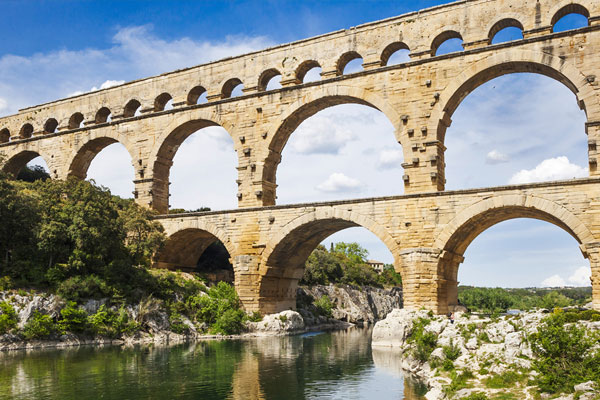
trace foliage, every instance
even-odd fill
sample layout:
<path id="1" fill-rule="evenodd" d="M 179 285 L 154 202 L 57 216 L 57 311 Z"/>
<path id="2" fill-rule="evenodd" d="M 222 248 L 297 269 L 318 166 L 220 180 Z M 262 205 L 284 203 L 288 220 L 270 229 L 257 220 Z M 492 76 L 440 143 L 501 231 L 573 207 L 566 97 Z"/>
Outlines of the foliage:
<path id="1" fill-rule="evenodd" d="M 255 311 L 250 314 L 249 314 L 247 318 L 249 322 L 258 322 L 262 321 L 263 317 L 260 312 L 256 311 Z"/>
<path id="2" fill-rule="evenodd" d="M 556 307 L 561 307 L 582 305 L 590 301 L 591 297 L 591 287 L 575 288 L 549 289 L 542 289 L 536 288 L 522 289 L 483 288 L 479 287 L 460 286 L 458 295 L 460 303 L 464 305 L 470 310 L 478 312 L 493 314 L 505 312 L 509 309 L 529 310 L 535 308 L 541 308 L 552 309 Z"/>
<path id="3" fill-rule="evenodd" d="M 43 338 L 47 337 L 55 332 L 55 326 L 54 322 L 50 316 L 45 314 L 41 314 L 39 311 L 35 311 L 33 315 L 29 320 L 24 327 L 23 332 L 25 339 L 29 340 L 34 339 Z"/>
<path id="4" fill-rule="evenodd" d="M 457 345 L 454 344 L 452 339 L 451 338 L 449 345 L 446 345 L 442 347 L 443 352 L 447 360 L 454 361 L 461 355 L 461 348 Z"/>
<path id="5" fill-rule="evenodd" d="M 211 328 L 211 332 L 218 334 L 228 335 L 231 334 L 237 334 L 241 333 L 246 316 L 245 312 L 241 309 L 237 309 L 229 308 L 219 315 Z"/>
<path id="6" fill-rule="evenodd" d="M 432 332 L 426 332 L 425 328 L 431 321 L 426 318 L 419 318 L 418 320 L 414 321 L 412 330 L 407 339 L 407 343 L 415 343 L 414 356 L 420 361 L 424 362 L 428 360 L 431 354 L 436 347 L 437 343 L 437 336 Z"/>
<path id="7" fill-rule="evenodd" d="M 211 326 L 212 333 L 227 334 L 233 334 L 241 332 L 244 322 L 247 318 L 246 314 L 240 307 L 240 302 L 237 294 L 233 286 L 224 282 L 220 282 L 208 290 L 206 295 L 200 295 L 192 296 L 187 300 L 186 305 L 189 312 L 194 315 L 199 322 L 204 322 Z"/>
<path id="8" fill-rule="evenodd" d="M 333 314 L 332 313 L 334 306 L 330 299 L 327 295 L 324 295 L 314 301 L 314 304 L 319 314 L 325 316 L 329 318 L 332 318 Z"/>
<path id="9" fill-rule="evenodd" d="M 466 370 L 461 372 L 455 371 L 451 371 L 450 376 L 451 380 L 450 384 L 444 387 L 445 394 L 450 395 L 464 388 L 468 387 L 467 381 L 475 376 L 471 371 Z"/>
<path id="10" fill-rule="evenodd" d="M 495 389 L 510 388 L 514 387 L 516 383 L 523 381 L 527 377 L 513 370 L 508 370 L 501 374 L 494 374 L 484 380 L 486 387 Z"/>
<path id="11" fill-rule="evenodd" d="M 10 332 L 12 329 L 16 328 L 18 321 L 16 312 L 13 306 L 6 301 L 2 301 L 0 304 L 0 335 Z"/>
<path id="12" fill-rule="evenodd" d="M 71 332 L 78 333 L 84 332 L 88 330 L 88 316 L 86 311 L 82 307 L 78 307 L 75 302 L 72 301 L 67 303 L 67 304 L 60 312 L 61 317 L 57 324 L 58 328 L 61 333 Z"/>
<path id="13" fill-rule="evenodd" d="M 20 170 L 15 179 L 27 182 L 34 182 L 38 180 L 44 180 L 50 179 L 50 176 L 43 166 L 37 165 L 30 166 L 32 167 L 26 166 Z"/>
<path id="14" fill-rule="evenodd" d="M 90 327 L 91 333 L 106 337 L 115 338 L 122 334 L 130 334 L 137 330 L 139 327 L 134 321 L 130 321 L 127 313 L 123 306 L 116 312 L 112 310 L 104 305 L 102 305 L 95 314 L 88 316 L 88 323 Z"/>
<path id="15" fill-rule="evenodd" d="M 543 320 L 543 324 L 538 331 L 530 336 L 529 340 L 536 358 L 533 364 L 534 369 L 540 374 L 534 379 L 541 391 L 553 393 L 562 392 L 573 392 L 573 385 L 592 380 L 600 384 L 600 353 L 596 351 L 591 351 L 600 339 L 597 333 L 592 332 L 586 333 L 586 329 L 569 323 L 576 319 L 578 313 L 574 311 L 566 313 L 558 309 L 548 317 Z M 585 318 L 591 318 L 593 313 L 581 314 Z"/>
<path id="16" fill-rule="evenodd" d="M 481 392 L 476 392 L 478 393 L 473 393 L 468 396 L 463 398 L 463 400 L 489 400 L 489 399 L 485 394 Z"/>

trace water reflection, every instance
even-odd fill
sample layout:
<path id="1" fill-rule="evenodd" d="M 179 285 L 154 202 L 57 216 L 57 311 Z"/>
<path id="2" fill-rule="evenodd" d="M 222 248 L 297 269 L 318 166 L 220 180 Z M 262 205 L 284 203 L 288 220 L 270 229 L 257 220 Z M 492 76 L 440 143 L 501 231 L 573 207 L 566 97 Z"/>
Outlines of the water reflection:
<path id="1" fill-rule="evenodd" d="M 364 398 L 421 400 L 415 393 L 412 386 L 404 384 L 395 354 L 381 350 L 371 350 L 369 330 L 353 329 L 346 331 L 309 336 L 259 338 L 248 340 L 208 341 L 170 347 L 144 346 L 129 348 L 113 347 L 0 353 L 0 399 L 26 399 L 59 398 L 64 400 L 87 398 L 122 399 L 309 399 L 360 399 Z"/>

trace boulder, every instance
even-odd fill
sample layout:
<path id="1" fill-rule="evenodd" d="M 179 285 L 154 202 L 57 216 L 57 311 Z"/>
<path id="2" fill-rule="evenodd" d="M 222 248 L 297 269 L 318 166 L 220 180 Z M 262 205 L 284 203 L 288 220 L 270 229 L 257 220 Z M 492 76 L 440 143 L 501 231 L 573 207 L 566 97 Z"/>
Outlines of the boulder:
<path id="1" fill-rule="evenodd" d="M 407 339 L 412 330 L 413 324 L 413 320 L 419 317 L 427 317 L 427 312 L 423 310 L 417 311 L 411 311 L 403 309 L 394 309 L 386 318 L 376 323 L 372 335 L 372 346 L 396 347 L 400 347 L 404 346 Z"/>
<path id="2" fill-rule="evenodd" d="M 300 313 L 291 310 L 288 310 L 275 314 L 266 315 L 261 322 L 249 322 L 247 326 L 250 332 L 271 335 L 285 334 L 304 331 L 305 329 L 305 323 Z"/>

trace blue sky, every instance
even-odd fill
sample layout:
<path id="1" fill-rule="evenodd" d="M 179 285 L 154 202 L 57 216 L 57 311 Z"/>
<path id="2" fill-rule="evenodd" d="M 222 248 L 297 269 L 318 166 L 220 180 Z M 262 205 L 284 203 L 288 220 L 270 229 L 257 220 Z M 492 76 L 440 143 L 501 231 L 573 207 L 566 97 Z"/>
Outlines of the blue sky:
<path id="1" fill-rule="evenodd" d="M 124 1 L 3 1 L 0 25 L 0 115 L 12 114 L 19 108 L 118 83 L 239 54 L 440 4 L 441 1 Z M 587 144 L 584 130 L 585 114 L 577 108 L 574 95 L 562 85 L 543 76 L 523 74 L 500 77 L 483 85 L 466 98 L 454 115 L 446 136 L 447 189 L 458 189 L 587 176 Z M 394 141 L 393 128 L 382 113 L 364 106 L 344 105 L 322 111 L 301 124 L 285 147 L 278 175 L 278 204 L 402 194 L 402 148 Z M 589 285 L 589 265 L 580 254 L 576 241 L 557 227 L 540 221 L 518 220 L 501 223 L 483 233 L 469 248 L 458 278 L 462 283 L 489 286 Z M 236 158 L 230 137 L 222 128 L 206 128 L 191 136 L 178 150 L 171 173 L 171 206 L 191 209 L 204 206 L 220 209 L 236 207 Z M 103 150 L 91 164 L 88 176 L 122 196 L 131 196 L 133 172 L 127 152 L 117 143 Z M 327 240 L 358 241 L 370 250 L 371 257 L 391 263 L 392 256 L 378 239 L 363 229 L 355 228 L 340 232 Z M 502 32 L 496 40 L 518 40 L 519 31 Z M 439 51 L 461 51 L 460 40 L 445 44 Z M 562 23 L 564 29 L 576 26 L 577 19 L 569 17 Z M 190 188 L 189 181 L 199 182 Z"/>

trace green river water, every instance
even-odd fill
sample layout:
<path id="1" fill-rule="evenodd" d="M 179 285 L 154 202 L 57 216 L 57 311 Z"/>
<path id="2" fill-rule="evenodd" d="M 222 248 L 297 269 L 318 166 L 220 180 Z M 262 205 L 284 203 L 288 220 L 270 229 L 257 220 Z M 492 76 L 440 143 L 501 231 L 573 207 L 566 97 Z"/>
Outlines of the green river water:
<path id="1" fill-rule="evenodd" d="M 0 399 L 50 399 L 73 400 L 104 399 L 134 400 L 141 399 L 306 399 L 422 399 L 418 393 L 423 389 L 402 378 L 397 355 L 389 350 L 371 350 L 369 329 L 353 329 L 345 331 L 284 337 L 255 338 L 243 340 L 213 340 L 170 346 L 149 345 L 130 347 L 85 347 L 55 350 L 16 351 L 0 353 Z"/>

